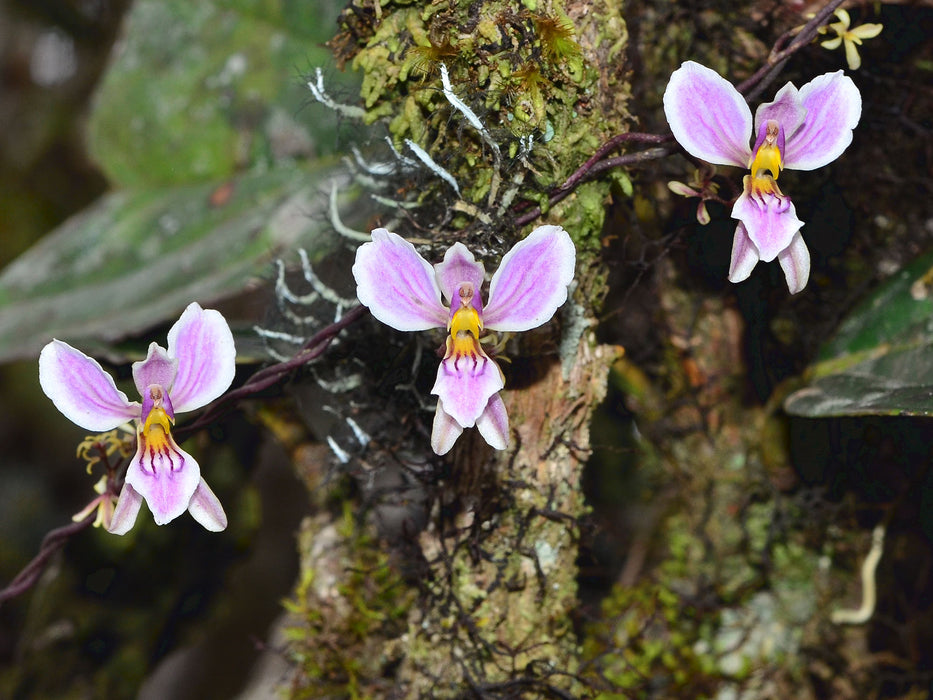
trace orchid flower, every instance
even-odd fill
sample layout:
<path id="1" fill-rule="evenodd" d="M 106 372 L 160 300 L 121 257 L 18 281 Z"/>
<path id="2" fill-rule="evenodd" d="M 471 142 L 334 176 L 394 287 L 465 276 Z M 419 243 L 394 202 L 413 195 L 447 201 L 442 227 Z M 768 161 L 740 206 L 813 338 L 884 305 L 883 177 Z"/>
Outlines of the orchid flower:
<path id="1" fill-rule="evenodd" d="M 856 47 L 862 44 L 862 40 L 876 37 L 882 32 L 883 25 L 875 23 L 867 23 L 850 29 L 851 21 L 848 11 L 842 8 L 837 8 L 834 13 L 839 21 L 820 28 L 818 32 L 822 34 L 832 30 L 837 36 L 821 42 L 821 46 L 829 50 L 834 50 L 843 44 L 848 65 L 851 70 L 857 70 L 861 65 L 861 58 Z"/>
<path id="2" fill-rule="evenodd" d="M 382 228 L 372 231 L 372 239 L 358 248 L 353 273 L 357 283 L 357 296 L 378 320 L 401 331 L 415 331 L 447 327 L 446 350 L 432 391 L 438 398 L 431 439 L 432 449 L 439 455 L 447 453 L 465 428 L 475 427 L 494 449 L 506 449 L 509 442 L 508 416 L 499 392 L 504 386 L 504 378 L 497 364 L 485 352 L 480 342 L 483 329 L 511 332 L 526 331 L 544 324 L 565 301 L 574 274 L 575 248 L 569 234 L 557 225 L 541 226 L 507 252 L 490 282 L 488 303 L 484 306 L 480 292 L 485 276 L 484 266 L 459 241 L 447 250 L 442 263 L 432 266 L 403 238 Z"/>
<path id="3" fill-rule="evenodd" d="M 42 389 L 60 411 L 73 422 L 90 431 L 105 432 L 130 421 L 136 421 L 137 449 L 127 469 L 125 482 L 107 528 L 111 533 L 124 535 L 135 523 L 141 504 L 145 500 L 157 524 L 167 524 L 187 510 L 206 529 L 217 532 L 226 528 L 227 518 L 218 499 L 201 476 L 198 462 L 177 445 L 170 432 L 177 414 L 204 406 L 222 394 L 232 382 L 235 371 L 235 350 L 232 332 L 219 311 L 202 309 L 197 303 L 191 303 L 169 331 L 167 351 L 156 343 L 150 343 L 146 359 L 132 364 L 133 379 L 143 402 L 130 402 L 98 362 L 62 341 L 54 340 L 44 347 L 39 356 L 39 378 Z"/>
<path id="4" fill-rule="evenodd" d="M 780 190 L 776 181 L 783 169 L 812 170 L 825 165 L 839 157 L 852 141 L 852 132 L 861 116 L 861 95 L 852 80 L 840 71 L 819 76 L 799 89 L 789 82 L 778 91 L 773 102 L 758 106 L 753 126 L 751 111 L 742 95 L 727 81 L 712 70 L 689 60 L 673 73 L 664 95 L 664 109 L 675 138 L 688 153 L 709 163 L 749 168 L 751 173 L 744 177 L 743 192 L 733 206 L 732 217 L 740 220 L 734 236 L 729 278 L 733 283 L 745 280 L 759 261 L 769 262 L 777 258 L 784 272 L 789 290 L 793 295 L 805 287 L 809 277 L 810 254 L 800 232 L 804 222 L 798 219 L 791 199 Z M 750 137 L 755 137 L 754 148 L 749 147 Z"/>
<path id="5" fill-rule="evenodd" d="M 72 517 L 72 522 L 80 522 L 96 511 L 96 515 L 95 520 L 92 524 L 95 528 L 103 526 L 106 530 L 110 528 L 113 514 L 117 498 L 108 492 L 108 488 L 109 476 L 105 474 L 93 487 L 94 491 L 99 495 L 92 500 L 86 507 Z"/>

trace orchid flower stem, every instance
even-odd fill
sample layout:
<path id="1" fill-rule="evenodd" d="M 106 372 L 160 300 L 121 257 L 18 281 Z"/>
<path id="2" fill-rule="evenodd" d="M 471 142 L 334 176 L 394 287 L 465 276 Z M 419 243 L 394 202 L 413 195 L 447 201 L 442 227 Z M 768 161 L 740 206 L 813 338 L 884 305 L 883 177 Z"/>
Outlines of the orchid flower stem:
<path id="1" fill-rule="evenodd" d="M 95 513 L 91 512 L 82 520 L 49 531 L 43 539 L 38 553 L 16 576 L 7 586 L 0 591 L 0 606 L 6 601 L 19 596 L 35 585 L 53 555 L 62 548 L 70 537 L 84 530 L 95 522 Z M 103 442 L 97 442 L 95 446 L 100 455 L 100 462 L 103 466 L 108 477 L 107 490 L 117 496 L 122 485 L 122 478 L 118 483 L 115 475 L 121 466 L 119 462 L 115 465 L 111 463 L 107 447 Z"/>
<path id="2" fill-rule="evenodd" d="M 553 206 L 571 194 L 578 185 L 600 173 L 616 167 L 637 165 L 651 160 L 655 160 L 670 154 L 675 150 L 672 146 L 661 146 L 610 158 L 601 159 L 597 157 L 592 157 L 561 185 L 554 189 L 549 198 L 549 206 Z M 515 226 L 520 227 L 538 218 L 542 213 L 541 207 L 537 206 L 518 217 L 515 221 Z M 672 139 L 671 135 L 664 136 L 649 134 L 634 134 L 643 139 L 632 139 L 647 142 L 662 143 Z M 512 209 L 520 211 L 531 204 L 527 201 L 518 205 Z M 617 140 L 621 136 L 628 136 L 632 134 L 620 134 L 612 140 Z M 605 145 L 600 150 L 606 149 Z"/>

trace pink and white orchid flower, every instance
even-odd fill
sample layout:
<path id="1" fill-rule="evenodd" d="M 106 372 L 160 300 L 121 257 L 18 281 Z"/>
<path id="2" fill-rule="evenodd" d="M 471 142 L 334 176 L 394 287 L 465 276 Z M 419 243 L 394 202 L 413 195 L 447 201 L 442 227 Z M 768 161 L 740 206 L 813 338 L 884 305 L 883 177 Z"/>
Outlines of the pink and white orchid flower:
<path id="1" fill-rule="evenodd" d="M 541 226 L 507 252 L 490 282 L 488 303 L 484 307 L 480 293 L 485 277 L 484 267 L 459 241 L 446 251 L 443 262 L 432 266 L 417 253 L 413 245 L 398 235 L 381 228 L 372 231 L 372 242 L 364 243 L 357 251 L 353 272 L 357 285 L 357 296 L 379 321 L 405 332 L 447 327 L 446 353 L 440 365 L 432 392 L 438 397 L 431 442 L 436 454 L 447 454 L 464 429 L 475 425 L 486 441 L 495 449 L 505 449 L 509 442 L 508 416 L 499 392 L 504 386 L 504 378 L 497 364 L 484 351 L 480 342 L 483 329 L 510 332 L 526 331 L 544 324 L 566 300 L 575 265 L 575 248 L 569 234 L 557 225 Z"/>
<path id="2" fill-rule="evenodd" d="M 665 113 L 675 138 L 688 153 L 709 163 L 749 168 L 751 172 L 744 179 L 743 193 L 734 204 L 731 217 L 739 220 L 733 243 L 729 278 L 733 283 L 745 280 L 759 261 L 769 262 L 777 258 L 782 266 L 790 293 L 797 293 L 807 285 L 810 269 L 810 254 L 799 232 L 804 223 L 797 218 L 794 204 L 778 187 L 777 180 L 782 169 L 811 170 L 824 166 L 839 157 L 852 141 L 852 133 L 861 116 L 861 96 L 853 81 L 840 71 L 819 76 L 799 89 L 789 82 L 778 91 L 773 102 L 760 105 L 755 113 L 754 132 L 751 112 L 743 96 L 727 81 L 712 70 L 689 60 L 672 74 L 663 99 Z M 755 138 L 754 148 L 749 148 L 750 136 Z"/>
<path id="3" fill-rule="evenodd" d="M 171 434 L 176 412 L 182 413 L 204 406 L 222 394 L 232 382 L 235 372 L 235 346 L 230 328 L 219 311 L 202 309 L 197 303 L 191 303 L 168 333 L 168 350 L 151 342 L 146 359 L 132 364 L 132 375 L 143 402 L 130 402 L 98 362 L 62 341 L 54 340 L 44 347 L 39 356 L 39 378 L 42 389 L 60 411 L 73 422 L 89 431 L 100 432 L 111 430 L 129 421 L 137 421 L 137 450 L 127 469 L 124 485 L 108 526 L 109 532 L 122 535 L 129 531 L 135 523 L 141 504 L 145 500 L 157 524 L 162 525 L 172 521 L 186 510 L 210 532 L 226 529 L 227 518 L 218 499 L 201 476 L 198 463 L 177 445 Z"/>

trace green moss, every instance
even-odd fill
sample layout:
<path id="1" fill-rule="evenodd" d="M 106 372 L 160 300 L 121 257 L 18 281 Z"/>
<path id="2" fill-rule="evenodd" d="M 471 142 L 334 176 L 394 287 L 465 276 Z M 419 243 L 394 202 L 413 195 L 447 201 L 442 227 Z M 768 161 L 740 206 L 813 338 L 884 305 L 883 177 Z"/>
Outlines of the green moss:
<path id="1" fill-rule="evenodd" d="M 353 697 L 369 697 L 385 676 L 385 668 L 398 661 L 389 641 L 396 639 L 404 631 L 409 609 L 414 601 L 414 592 L 404 582 L 368 530 L 356 523 L 348 506 L 337 525 L 320 529 L 320 524 L 309 519 L 304 523 L 300 537 L 302 556 L 301 575 L 293 597 L 284 603 L 293 620 L 285 630 L 289 654 L 295 665 L 290 697 L 320 697 L 322 693 Z"/>
<path id="2" fill-rule="evenodd" d="M 582 655 L 590 672 L 601 680 L 593 685 L 605 687 L 607 681 L 614 691 L 600 694 L 599 698 L 628 698 L 663 687 L 663 697 L 708 697 L 720 676 L 714 655 L 706 651 L 701 641 L 710 634 L 715 619 L 700 613 L 677 593 L 661 584 L 644 581 L 632 588 L 616 586 L 602 604 L 600 621 L 590 626 Z"/>
<path id="3" fill-rule="evenodd" d="M 342 33 L 331 42 L 339 57 L 363 74 L 361 94 L 369 123 L 384 120 L 398 149 L 411 138 L 459 182 L 462 198 L 487 216 L 455 218 L 453 229 L 473 227 L 477 220 L 503 228 L 508 220 L 497 210 L 498 197 L 490 197 L 491 183 L 515 181 L 516 169 L 521 172 L 518 199 L 532 199 L 547 208 L 547 191 L 562 183 L 608 138 L 626 130 L 629 117 L 625 104 L 629 90 L 620 54 L 627 39 L 619 0 L 596 0 L 585 14 L 572 19 L 566 2 L 527 3 L 519 10 L 512 1 L 497 0 L 481 3 L 443 0 L 429 4 L 390 1 L 380 3 L 380 12 L 373 16 L 362 0 L 354 0 L 342 16 Z M 623 173 L 580 187 L 574 200 L 547 213 L 547 220 L 562 224 L 581 243 L 595 251 L 603 223 L 606 199 L 613 188 L 630 194 L 632 187 Z M 440 65 L 446 65 L 454 92 L 481 118 L 487 134 L 481 135 L 453 109 L 441 90 Z M 448 210 L 452 205 L 449 185 L 439 182 L 413 190 Z M 491 139 L 512 159 L 517 156 L 519 139 L 533 138 L 532 152 L 519 162 L 508 162 L 492 153 Z M 508 186 L 496 188 L 500 198 Z"/>

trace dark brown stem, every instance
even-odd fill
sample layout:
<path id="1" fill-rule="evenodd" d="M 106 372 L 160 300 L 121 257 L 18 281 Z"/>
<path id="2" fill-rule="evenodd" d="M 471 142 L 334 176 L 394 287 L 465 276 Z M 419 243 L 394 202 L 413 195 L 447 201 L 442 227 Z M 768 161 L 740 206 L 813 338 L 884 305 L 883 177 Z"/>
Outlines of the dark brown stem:
<path id="1" fill-rule="evenodd" d="M 673 139 L 673 135 L 663 135 L 643 133 L 625 133 L 614 136 L 602 146 L 560 186 L 556 188 L 552 195 L 564 191 L 569 192 L 582 182 L 592 177 L 594 169 L 600 161 L 623 144 L 631 141 L 643 143 L 652 143 L 659 144 Z"/>
<path id="2" fill-rule="evenodd" d="M 788 33 L 779 38 L 764 65 L 750 77 L 736 86 L 737 90 L 751 100 L 755 99 L 777 76 L 792 55 L 809 44 L 817 36 L 819 28 L 823 26 L 838 7 L 842 4 L 843 0 L 831 0 L 800 30 L 786 48 L 781 48 L 792 34 Z"/>
<path id="3" fill-rule="evenodd" d="M 553 190 L 549 197 L 548 205 L 552 206 L 571 194 L 575 188 L 584 182 L 607 170 L 625 165 L 632 166 L 663 157 L 674 151 L 673 147 L 665 146 L 601 160 L 595 160 L 591 159 L 563 184 Z M 542 213 L 541 207 L 537 206 L 515 219 L 515 226 L 520 227 L 538 218 Z M 645 136 L 656 136 L 656 143 L 672 140 L 672 136 L 641 135 Z"/>

